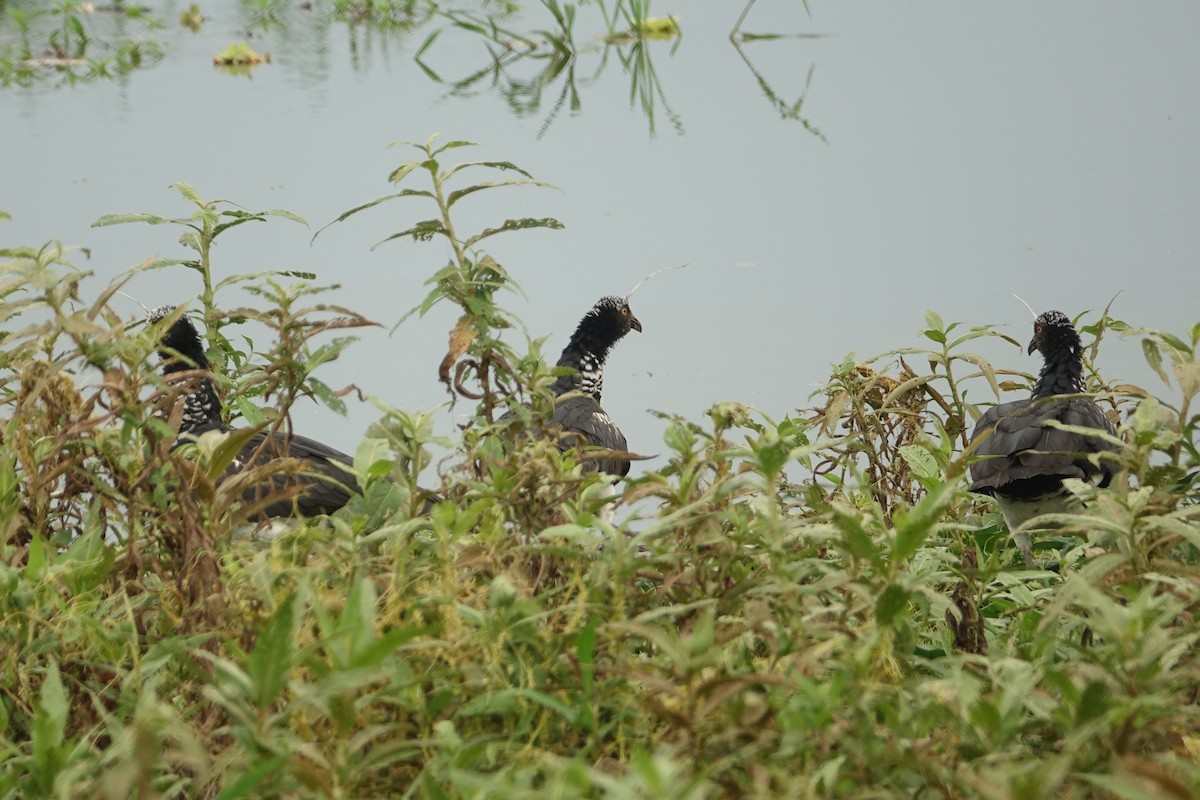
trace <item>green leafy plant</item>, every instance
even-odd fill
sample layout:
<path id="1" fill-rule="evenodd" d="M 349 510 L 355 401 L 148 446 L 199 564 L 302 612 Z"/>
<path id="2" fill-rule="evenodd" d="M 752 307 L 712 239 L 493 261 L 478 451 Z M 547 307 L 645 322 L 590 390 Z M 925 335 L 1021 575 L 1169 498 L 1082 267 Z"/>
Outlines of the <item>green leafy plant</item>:
<path id="1" fill-rule="evenodd" d="M 444 167 L 438 159 L 449 151 L 475 144 L 462 140 L 438 144 L 436 135 L 423 145 L 404 142 L 424 155 L 422 159 L 402 163 L 387 176 L 390 182 L 398 185 L 414 174 L 427 174 L 431 188 L 406 188 L 355 207 L 337 217 L 337 223 L 383 203 L 405 198 L 422 198 L 433 202 L 439 216 L 421 221 L 392 234 L 375 246 L 405 237 L 421 243 L 437 238 L 448 242 L 453 254 L 451 260 L 426 282 L 433 287 L 425 299 L 408 313 L 423 315 L 440 302 L 449 302 L 459 307 L 462 313 L 449 335 L 449 347 L 438 368 L 438 378 L 455 395 L 484 400 L 484 416 L 490 421 L 497 391 L 506 394 L 513 390 L 515 356 L 498 334 L 511 326 L 511 319 L 496 302 L 497 292 L 516 287 L 506 270 L 493 258 L 478 251 L 478 245 L 495 235 L 527 229 L 562 229 L 562 224 L 551 218 L 511 218 L 463 238 L 456 233 L 451 210 L 460 201 L 481 191 L 514 186 L 550 186 L 509 161 L 467 161 Z M 451 180 L 467 172 L 482 170 L 517 175 L 453 188 Z M 478 392 L 466 386 L 467 380 L 478 386 Z"/>
<path id="2" fill-rule="evenodd" d="M 180 458 L 158 402 L 168 394 L 150 367 L 154 339 L 111 309 L 116 292 L 150 267 L 197 277 L 218 377 L 250 424 L 278 424 L 290 403 L 309 391 L 336 407 L 340 392 L 322 388 L 312 373 L 351 343 L 318 339 L 356 316 L 321 302 L 330 289 L 288 270 L 214 281 L 211 245 L 233 228 L 292 213 L 246 211 L 178 184 L 189 215 L 118 214 L 99 221 L 175 226 L 188 257 L 147 263 L 100 288 L 71 262 L 77 252 L 60 244 L 0 248 L 0 787 L 2 796 L 735 798 L 850 797 L 1193 797 L 1200 782 L 1200 505 L 1194 405 L 1200 325 L 1181 334 L 1131 326 L 1104 312 L 1082 316 L 1089 390 L 1120 419 L 1122 480 L 1086 494 L 1085 511 L 1058 519 L 1057 572 L 1024 572 L 990 503 L 964 491 L 965 443 L 980 407 L 1029 386 L 1030 375 L 999 370 L 973 351 L 980 341 L 1017 343 L 990 327 L 949 323 L 929 312 L 914 342 L 869 359 L 843 358 L 810 406 L 775 420 L 737 402 L 716 404 L 696 421 L 664 412 L 664 454 L 624 486 L 616 523 L 599 518 L 605 486 L 546 441 L 512 434 L 538 415 L 552 375 L 535 338 L 519 350 L 503 340 L 518 323 L 500 304 L 513 279 L 482 251 L 492 234 L 553 224 L 516 218 L 469 235 L 456 226 L 458 201 L 489 188 L 540 183 L 504 160 L 443 164 L 463 143 L 429 141 L 391 174 L 398 190 L 347 212 L 341 219 L 404 197 L 437 211 L 386 238 L 442 241 L 453 255 L 433 268 L 429 294 L 412 314 L 448 301 L 460 312 L 441 372 L 457 395 L 479 402 L 477 418 L 450 436 L 435 437 L 437 415 L 374 401 L 381 414 L 355 454 L 362 495 L 329 520 L 302 522 L 264 546 L 228 535 L 238 510 L 203 482 L 216 451 Z M 1098 367 L 1110 336 L 1136 336 L 1164 387 L 1109 386 Z M 433 465 L 428 444 L 440 446 L 438 504 L 426 509 L 414 487 Z M 250 318 L 269 327 L 271 346 L 229 336 Z M 220 310 L 225 291 L 245 290 L 255 306 Z M 513 413 L 489 423 L 490 395 Z M 465 183 L 475 170 L 500 178 Z"/>

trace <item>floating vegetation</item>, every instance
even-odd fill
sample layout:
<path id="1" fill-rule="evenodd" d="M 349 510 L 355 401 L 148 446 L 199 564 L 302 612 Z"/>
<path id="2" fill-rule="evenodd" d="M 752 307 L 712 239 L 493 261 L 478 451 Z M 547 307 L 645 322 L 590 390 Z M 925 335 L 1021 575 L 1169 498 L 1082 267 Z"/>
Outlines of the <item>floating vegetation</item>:
<path id="1" fill-rule="evenodd" d="M 198 31 L 206 21 L 197 3 L 192 3 L 185 10 L 181 11 L 179 21 L 181 26 L 193 31 L 194 32 Z"/>
<path id="2" fill-rule="evenodd" d="M 609 33 L 602 37 L 604 41 L 614 44 L 623 44 L 640 39 L 670 40 L 681 35 L 677 15 L 671 17 L 634 19 L 632 27 L 628 31 Z"/>
<path id="3" fill-rule="evenodd" d="M 242 41 L 227 46 L 213 56 L 213 64 L 222 70 L 237 74 L 249 74 L 252 67 L 271 62 L 270 52 L 257 53 L 248 42 Z"/>

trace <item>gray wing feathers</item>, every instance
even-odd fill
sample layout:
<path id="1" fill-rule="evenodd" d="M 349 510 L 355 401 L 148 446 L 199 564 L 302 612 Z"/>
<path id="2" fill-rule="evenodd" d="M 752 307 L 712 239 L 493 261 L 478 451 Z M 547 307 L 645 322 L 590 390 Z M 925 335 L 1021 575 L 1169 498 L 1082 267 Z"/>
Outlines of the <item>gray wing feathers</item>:
<path id="1" fill-rule="evenodd" d="M 1016 481 L 1098 477 L 1106 485 L 1113 470 L 1107 465 L 1096 466 L 1088 459 L 1089 455 L 1118 450 L 1115 445 L 1100 438 L 1052 427 L 1046 421 L 1055 420 L 1063 425 L 1092 428 L 1113 435 L 1115 430 L 1098 405 L 1086 398 L 1075 397 L 1039 401 L 1023 400 L 994 406 L 981 417 L 972 436 L 973 454 L 980 459 L 971 464 L 972 491 L 989 493 Z"/>
<path id="2" fill-rule="evenodd" d="M 564 452 L 569 449 L 590 447 L 624 452 L 628 450 L 627 442 L 621 431 L 592 396 L 584 394 L 561 397 L 557 402 L 549 427 L 562 429 L 558 448 Z M 595 470 L 622 477 L 630 471 L 629 460 L 615 459 L 584 460 L 584 469 Z"/>
<path id="3" fill-rule="evenodd" d="M 249 459 L 258 451 L 256 466 L 269 464 L 274 459 L 290 457 L 299 461 L 297 471 L 283 471 L 272 474 L 268 480 L 255 483 L 244 491 L 243 500 L 248 503 L 259 503 L 270 500 L 251 516 L 256 519 L 297 515 L 307 517 L 332 513 L 346 504 L 352 494 L 360 491 L 352 472 L 340 466 L 353 467 L 351 457 L 318 441 L 297 435 L 289 436 L 259 432 L 242 450 L 238 460 Z M 226 473 L 225 478 L 235 470 L 232 466 Z M 269 500 L 275 494 L 282 495 L 278 499 Z"/>

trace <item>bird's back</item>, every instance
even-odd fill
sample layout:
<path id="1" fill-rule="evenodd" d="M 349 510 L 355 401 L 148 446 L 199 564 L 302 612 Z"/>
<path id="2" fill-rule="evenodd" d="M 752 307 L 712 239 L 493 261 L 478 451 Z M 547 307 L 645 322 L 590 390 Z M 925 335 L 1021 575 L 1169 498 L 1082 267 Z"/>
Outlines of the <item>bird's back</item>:
<path id="1" fill-rule="evenodd" d="M 971 491 L 989 494 L 1035 494 L 1055 488 L 1065 478 L 1096 479 L 1099 486 L 1107 485 L 1113 473 L 1112 466 L 1102 463 L 1098 466 L 1089 459 L 1091 455 L 1119 450 L 1117 446 L 1101 437 L 1064 430 L 1053 425 L 1051 421 L 1066 426 L 1095 429 L 1098 433 L 1115 435 L 1115 430 L 1101 408 L 1091 399 L 1080 397 L 1051 397 L 1042 399 L 1026 399 L 993 406 L 981 417 L 972 435 L 972 454 L 978 458 L 970 465 Z"/>
<path id="2" fill-rule="evenodd" d="M 242 490 L 242 502 L 249 510 L 248 519 L 258 522 L 277 517 L 310 517 L 333 513 L 347 503 L 352 494 L 361 491 L 354 476 L 352 457 L 309 437 L 264 431 L 253 433 L 218 479 L 219 484 L 249 470 L 264 469 L 266 474 L 254 473 Z M 215 424 L 203 430 L 195 430 L 180 436 L 174 444 L 172 450 L 197 440 L 200 436 L 213 431 L 233 433 L 234 429 L 222 424 Z M 290 465 L 282 463 L 285 458 L 291 461 Z"/>
<path id="3" fill-rule="evenodd" d="M 549 424 L 551 430 L 560 429 L 559 449 L 564 452 L 569 449 L 591 447 L 623 452 L 628 450 L 626 438 L 617 426 L 606 413 L 595 398 L 585 393 L 572 393 L 559 397 L 556 401 L 555 412 Z M 604 458 L 585 461 L 585 467 L 621 477 L 627 475 L 630 469 L 630 463 L 627 459 Z"/>
<path id="4" fill-rule="evenodd" d="M 259 431 L 252 436 L 222 477 L 222 481 L 243 469 L 268 465 L 274 470 L 268 479 L 257 481 L 243 491 L 243 502 L 249 504 L 268 503 L 252 513 L 251 518 L 256 520 L 297 515 L 304 517 L 331 514 L 346 504 L 352 495 L 361 491 L 352 471 L 353 461 L 351 457 L 318 441 L 299 435 L 288 436 L 278 432 Z M 296 471 L 278 470 L 276 461 L 291 458 Z M 282 495 L 276 499 L 270 499 L 275 495 Z"/>

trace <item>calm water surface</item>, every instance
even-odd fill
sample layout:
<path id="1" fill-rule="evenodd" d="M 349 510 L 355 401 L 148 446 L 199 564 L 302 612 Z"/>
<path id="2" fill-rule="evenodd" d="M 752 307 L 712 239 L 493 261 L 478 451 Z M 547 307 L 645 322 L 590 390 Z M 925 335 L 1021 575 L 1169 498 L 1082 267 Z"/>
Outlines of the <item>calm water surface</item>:
<path id="1" fill-rule="evenodd" d="M 497 236 L 487 248 L 523 285 L 508 304 L 556 354 L 582 313 L 601 295 L 626 292 L 645 274 L 671 264 L 691 265 L 648 282 L 633 299 L 646 331 L 621 343 L 610 360 L 604 403 L 637 451 L 661 452 L 661 422 L 644 412 L 650 408 L 696 416 L 714 401 L 740 399 L 777 418 L 804 403 L 842 356 L 916 344 L 925 308 L 971 324 L 1002 323 L 1023 340 L 1031 324 L 1014 291 L 1039 309 L 1100 310 L 1117 292 L 1115 316 L 1180 332 L 1200 317 L 1200 4 L 1093 2 L 978 4 L 811 1 L 811 18 L 799 2 L 760 0 L 742 27 L 753 33 L 805 34 L 733 45 L 728 36 L 743 7 L 739 2 L 656 2 L 654 14 L 679 14 L 684 39 L 648 45 L 654 81 L 622 64 L 631 51 L 601 47 L 595 6 L 581 6 L 574 36 L 586 45 L 574 64 L 575 110 L 560 76 L 537 88 L 543 61 L 515 60 L 493 77 L 481 39 L 447 29 L 417 64 L 412 56 L 435 25 L 404 34 L 350 28 L 315 11 L 285 6 L 278 24 L 262 30 L 237 1 L 201 2 L 209 21 L 197 35 L 175 28 L 183 3 L 163 3 L 165 61 L 116 81 L 60 88 L 0 89 L 0 207 L 14 216 L 0 226 L 0 244 L 38 244 L 53 238 L 90 247 L 95 286 L 150 256 L 183 257 L 175 230 L 146 226 L 88 227 L 100 215 L 128 211 L 191 213 L 168 185 L 178 180 L 251 209 L 285 208 L 305 216 L 312 229 L 282 221 L 244 227 L 222 239 L 215 253 L 217 277 L 264 269 L 304 269 L 342 287 L 335 299 L 389 326 L 426 293 L 421 284 L 449 255 L 442 243 L 370 245 L 432 212 L 415 200 L 387 205 L 329 229 L 310 245 L 311 232 L 351 207 L 390 191 L 385 175 L 411 153 L 387 144 L 441 134 L 482 143 L 460 159 L 508 159 L 560 188 L 486 192 L 460 204 L 459 230 L 471 232 L 515 216 L 554 216 L 567 228 Z M 353 383 L 405 409 L 432 409 L 446 400 L 435 375 L 453 315 L 445 309 L 405 324 L 391 337 L 379 329 L 318 375 L 333 387 Z M 356 403 L 345 420 L 310 403 L 295 409 L 296 427 L 350 451 L 377 413 Z M 247 32 L 274 60 L 245 79 L 215 72 L 210 56 Z M 140 275 L 128 288 L 148 305 L 185 301 L 199 291 L 189 272 Z M 1112 341 L 1100 353 L 1105 375 L 1150 384 L 1135 341 Z M 1034 370 L 1037 362 L 998 344 L 984 352 L 1004 366 Z M 535 2 L 508 27 L 523 32 L 551 24 Z M 455 415 L 443 411 L 439 427 L 450 432 Z"/>

